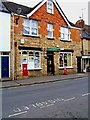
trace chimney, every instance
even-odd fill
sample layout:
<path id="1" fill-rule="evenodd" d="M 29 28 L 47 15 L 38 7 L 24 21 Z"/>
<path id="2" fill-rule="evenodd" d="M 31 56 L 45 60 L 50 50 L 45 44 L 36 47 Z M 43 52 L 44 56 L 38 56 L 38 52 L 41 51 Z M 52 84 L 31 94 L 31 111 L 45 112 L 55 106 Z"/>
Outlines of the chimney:
<path id="1" fill-rule="evenodd" d="M 76 26 L 81 27 L 79 28 L 83 28 L 85 24 L 84 20 L 82 19 L 81 19 L 76 22 Z"/>

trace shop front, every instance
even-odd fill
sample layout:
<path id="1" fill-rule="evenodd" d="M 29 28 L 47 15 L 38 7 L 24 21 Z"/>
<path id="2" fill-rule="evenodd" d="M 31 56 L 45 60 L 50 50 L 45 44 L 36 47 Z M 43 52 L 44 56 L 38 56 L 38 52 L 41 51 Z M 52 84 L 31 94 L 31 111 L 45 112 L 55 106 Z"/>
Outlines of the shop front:
<path id="1" fill-rule="evenodd" d="M 82 56 L 82 68 L 83 72 L 86 72 L 87 67 L 90 66 L 90 55 L 86 56 Z"/>

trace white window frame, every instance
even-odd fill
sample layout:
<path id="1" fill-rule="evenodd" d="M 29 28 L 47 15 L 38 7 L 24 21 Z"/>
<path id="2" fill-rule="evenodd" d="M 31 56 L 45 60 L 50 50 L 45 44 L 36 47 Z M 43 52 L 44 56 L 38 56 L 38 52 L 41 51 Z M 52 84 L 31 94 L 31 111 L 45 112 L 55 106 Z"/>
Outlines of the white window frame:
<path id="1" fill-rule="evenodd" d="M 47 26 L 48 33 L 47 37 L 49 38 L 53 38 L 53 24 L 52 23 L 48 23 Z M 51 34 L 51 36 L 49 36 L 49 31 Z"/>
<path id="2" fill-rule="evenodd" d="M 60 52 L 59 55 L 59 69 L 61 69 L 65 67 L 68 68 L 73 68 L 72 65 L 72 52 Z M 71 65 L 69 66 L 65 66 L 64 59 L 64 54 L 71 54 Z M 60 53 L 63 54 L 63 67 L 60 67 Z"/>
<path id="3" fill-rule="evenodd" d="M 26 55 L 27 62 L 26 60 L 27 67 L 27 70 L 37 70 L 42 69 L 41 66 L 41 52 L 39 51 L 33 50 L 22 50 L 21 53 L 21 71 L 22 69 L 22 61 L 23 55 L 25 56 Z M 30 57 L 29 54 L 31 52 L 33 52 L 34 56 L 33 55 L 34 61 L 33 63 L 34 65 L 31 69 L 29 65 L 30 65 L 29 58 Z M 40 63 L 39 61 L 39 67 L 35 67 L 35 56 L 36 58 L 35 53 L 38 52 L 39 54 L 39 59 Z M 23 52 L 24 51 L 28 53 L 26 54 L 22 54 Z"/>
<path id="4" fill-rule="evenodd" d="M 38 21 L 36 20 L 32 20 L 26 19 L 23 21 L 25 22 L 25 20 L 28 21 L 28 26 L 25 26 L 25 23 L 24 24 L 24 31 L 26 27 L 27 29 L 29 29 L 28 33 L 29 31 L 29 34 L 25 33 L 24 34 L 24 35 L 37 36 L 38 36 Z M 36 30 L 34 29 L 36 29 L 37 33 L 36 31 L 36 34 L 32 34 L 32 29 Z M 33 21 L 36 25 L 36 26 L 33 25 Z"/>
<path id="5" fill-rule="evenodd" d="M 70 28 L 62 26 L 60 26 L 61 36 L 61 40 L 66 41 L 70 41 Z M 66 33 L 66 31 L 67 31 L 67 32 Z M 63 36 L 63 37 L 62 38 L 62 36 Z"/>
<path id="6" fill-rule="evenodd" d="M 53 1 L 51 0 L 47 0 L 47 13 L 53 14 L 54 12 Z M 51 5 L 50 6 L 50 4 L 51 4 Z"/>

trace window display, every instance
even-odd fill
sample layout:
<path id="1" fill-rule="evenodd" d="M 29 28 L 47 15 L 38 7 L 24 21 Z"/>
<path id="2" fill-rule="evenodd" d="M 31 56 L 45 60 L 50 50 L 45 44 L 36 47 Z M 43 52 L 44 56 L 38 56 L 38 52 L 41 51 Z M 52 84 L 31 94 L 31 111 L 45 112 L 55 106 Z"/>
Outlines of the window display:
<path id="1" fill-rule="evenodd" d="M 37 68 L 41 68 L 40 54 L 40 53 L 41 52 L 37 51 L 32 50 L 34 51 L 29 51 L 25 52 L 27 51 L 22 52 L 22 64 L 27 64 L 28 68 L 28 70 Z"/>
<path id="2" fill-rule="evenodd" d="M 60 57 L 59 60 L 60 64 L 60 68 L 69 67 L 73 66 L 72 65 L 72 53 L 67 53 L 69 52 L 66 53 L 62 52 L 64 53 L 60 53 Z"/>

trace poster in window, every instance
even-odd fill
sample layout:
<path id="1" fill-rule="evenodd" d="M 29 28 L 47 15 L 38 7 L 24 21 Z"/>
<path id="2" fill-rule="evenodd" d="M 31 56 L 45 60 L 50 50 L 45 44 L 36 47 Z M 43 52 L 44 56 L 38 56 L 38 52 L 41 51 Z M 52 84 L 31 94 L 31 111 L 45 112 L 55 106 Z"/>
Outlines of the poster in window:
<path id="1" fill-rule="evenodd" d="M 33 69 L 34 67 L 34 57 L 33 52 L 30 52 L 28 58 L 28 69 Z"/>
<path id="2" fill-rule="evenodd" d="M 22 64 L 27 64 L 27 55 L 22 55 Z"/>

